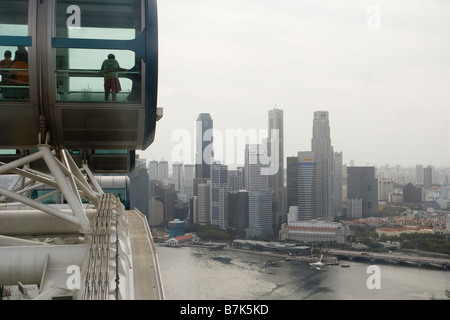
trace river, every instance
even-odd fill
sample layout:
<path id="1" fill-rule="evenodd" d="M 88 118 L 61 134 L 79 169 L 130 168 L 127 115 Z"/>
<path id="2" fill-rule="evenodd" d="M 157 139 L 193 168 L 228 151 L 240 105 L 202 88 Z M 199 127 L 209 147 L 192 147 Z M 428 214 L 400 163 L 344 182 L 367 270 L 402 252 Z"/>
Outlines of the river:
<path id="1" fill-rule="evenodd" d="M 188 247 L 174 248 L 157 245 L 157 250 L 166 300 L 173 300 L 428 300 L 433 296 L 437 299 L 446 299 L 444 292 L 449 277 L 446 270 L 383 264 L 379 266 L 378 288 L 369 289 L 367 282 L 373 273 L 368 271 L 369 263 L 345 261 L 350 267 L 328 266 L 321 270 L 311 267 L 307 262 L 295 260 L 288 261 L 282 256 L 273 256 L 268 254 L 227 249 L 217 251 L 205 248 Z"/>

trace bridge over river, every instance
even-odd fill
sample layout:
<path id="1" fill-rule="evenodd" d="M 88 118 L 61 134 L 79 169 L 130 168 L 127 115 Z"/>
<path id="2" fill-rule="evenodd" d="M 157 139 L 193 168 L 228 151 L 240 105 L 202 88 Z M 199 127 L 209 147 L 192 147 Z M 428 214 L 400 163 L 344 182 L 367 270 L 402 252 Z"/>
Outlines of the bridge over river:
<path id="1" fill-rule="evenodd" d="M 447 269 L 450 269 L 450 259 L 446 258 L 426 257 L 406 255 L 402 254 L 394 253 L 383 253 L 365 252 L 345 250 L 341 250 L 329 249 L 328 253 L 339 258 L 343 258 L 351 260 L 356 259 L 364 261 L 365 260 L 371 262 L 381 262 L 399 264 L 407 264 L 419 266 L 429 266 Z"/>

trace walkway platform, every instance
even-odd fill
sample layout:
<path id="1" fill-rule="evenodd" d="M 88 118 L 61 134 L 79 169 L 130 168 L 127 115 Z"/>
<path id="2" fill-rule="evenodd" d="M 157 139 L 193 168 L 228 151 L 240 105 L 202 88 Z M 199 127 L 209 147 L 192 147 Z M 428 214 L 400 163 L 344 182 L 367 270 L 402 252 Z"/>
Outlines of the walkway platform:
<path id="1" fill-rule="evenodd" d="M 162 281 L 159 269 L 157 254 L 151 233 L 145 216 L 137 210 L 129 210 L 125 212 L 125 214 L 128 220 L 129 236 L 132 253 L 133 276 L 134 282 L 134 295 L 135 300 L 164 300 L 164 294 Z"/>

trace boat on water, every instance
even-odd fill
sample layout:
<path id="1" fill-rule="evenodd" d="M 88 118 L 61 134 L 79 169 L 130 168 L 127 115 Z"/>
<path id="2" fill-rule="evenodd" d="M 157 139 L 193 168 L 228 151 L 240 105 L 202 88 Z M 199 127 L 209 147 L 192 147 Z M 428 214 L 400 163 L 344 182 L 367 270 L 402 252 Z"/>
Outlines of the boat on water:
<path id="1" fill-rule="evenodd" d="M 323 256 L 323 254 L 321 254 L 319 261 L 310 263 L 310 267 L 311 266 L 319 270 L 323 269 L 326 265 L 322 262 Z"/>
<path id="2" fill-rule="evenodd" d="M 348 268 L 351 266 L 348 264 L 341 264 L 340 266 L 343 268 Z"/>

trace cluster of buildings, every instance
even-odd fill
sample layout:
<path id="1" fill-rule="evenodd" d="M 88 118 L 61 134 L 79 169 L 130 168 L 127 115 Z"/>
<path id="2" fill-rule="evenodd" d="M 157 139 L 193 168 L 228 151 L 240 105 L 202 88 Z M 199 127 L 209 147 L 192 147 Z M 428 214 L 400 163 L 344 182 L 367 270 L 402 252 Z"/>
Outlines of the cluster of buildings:
<path id="1" fill-rule="evenodd" d="M 174 221 L 201 224 L 213 224 L 242 239 L 274 239 L 310 242 L 319 241 L 345 243 L 348 225 L 360 223 L 369 224 L 387 222 L 377 217 L 382 206 L 405 206 L 420 208 L 426 212 L 430 210 L 444 210 L 450 208 L 450 169 L 419 165 L 414 168 L 361 166 L 343 164 L 343 152 L 336 152 L 331 144 L 329 111 L 316 111 L 313 115 L 311 150 L 303 150 L 292 156 L 284 157 L 284 111 L 276 108 L 268 111 L 268 125 L 267 136 L 254 141 L 251 137 L 242 136 L 237 138 L 243 140 L 244 164 L 234 168 L 216 159 L 214 155 L 214 138 L 213 121 L 210 114 L 201 112 L 196 121 L 196 155 L 195 164 L 185 164 L 180 162 L 152 161 L 137 158 L 134 169 L 126 176 L 98 176 L 98 181 L 106 191 L 118 194 L 127 208 L 136 208 L 146 215 L 150 226 L 167 226 Z M 445 213 L 439 222 L 433 216 L 432 225 L 443 228 L 450 225 Z M 1 177 L 0 184 L 8 184 L 13 177 Z M 50 201 L 61 204 L 63 199 L 55 198 Z M 52 190 L 39 190 L 46 193 Z"/>
<path id="2" fill-rule="evenodd" d="M 423 184 L 409 182 L 400 188 L 394 177 L 389 175 L 388 166 L 377 170 L 372 166 L 362 166 L 344 165 L 342 152 L 335 152 L 331 143 L 329 117 L 327 110 L 314 112 L 312 131 L 311 150 L 299 151 L 297 155 L 284 158 L 283 110 L 275 109 L 268 111 L 268 137 L 261 143 L 245 143 L 245 164 L 232 169 L 226 164 L 215 159 L 213 143 L 213 121 L 210 114 L 202 113 L 197 118 L 196 165 L 173 162 L 170 176 L 168 161 L 150 161 L 147 168 L 146 159 L 137 159 L 135 170 L 130 174 L 131 192 L 134 198 L 141 199 L 144 203 L 130 203 L 145 213 L 151 226 L 166 225 L 176 219 L 190 223 L 213 224 L 242 239 L 269 239 L 292 240 L 308 242 L 322 241 L 344 243 L 347 235 L 347 226 L 337 221 L 344 219 L 362 219 L 379 216 L 379 205 L 400 204 L 424 204 L 430 195 L 444 200 L 449 198 L 449 187 L 433 190 L 433 184 L 429 185 L 429 174 L 433 174 L 431 167 L 417 168 L 415 177 L 422 180 Z M 418 177 L 418 171 L 423 172 L 423 178 Z M 434 192 L 441 194 L 440 198 Z"/>

